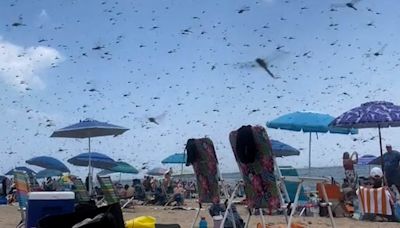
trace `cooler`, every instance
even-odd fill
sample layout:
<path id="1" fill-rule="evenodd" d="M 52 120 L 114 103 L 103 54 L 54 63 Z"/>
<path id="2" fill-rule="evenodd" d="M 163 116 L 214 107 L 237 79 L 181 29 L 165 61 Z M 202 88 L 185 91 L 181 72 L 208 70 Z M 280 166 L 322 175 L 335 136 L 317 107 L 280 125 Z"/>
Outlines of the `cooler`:
<path id="1" fill-rule="evenodd" d="M 32 228 L 36 227 L 38 221 L 42 218 L 48 215 L 53 215 L 70 213 L 74 212 L 74 204 L 75 196 L 73 192 L 29 192 L 28 195 L 28 201 L 26 213 L 26 228 Z"/>

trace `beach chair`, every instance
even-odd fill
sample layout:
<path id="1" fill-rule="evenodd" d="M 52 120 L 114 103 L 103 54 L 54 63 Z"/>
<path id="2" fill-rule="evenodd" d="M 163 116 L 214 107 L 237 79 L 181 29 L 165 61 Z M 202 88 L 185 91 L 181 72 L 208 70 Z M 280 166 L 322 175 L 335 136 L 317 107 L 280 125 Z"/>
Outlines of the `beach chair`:
<path id="1" fill-rule="evenodd" d="M 14 181 L 15 183 L 17 200 L 19 205 L 19 209 L 21 214 L 21 220 L 17 226 L 18 227 L 24 227 L 25 225 L 25 221 L 26 217 L 25 213 L 27 205 L 28 200 L 29 184 L 29 178 L 27 174 L 21 171 L 16 171 L 15 169 L 14 174 Z"/>
<path id="2" fill-rule="evenodd" d="M 76 202 L 79 204 L 90 204 L 91 200 L 91 199 L 82 180 L 79 178 L 74 178 L 72 179 L 73 185 L 73 190 L 75 194 Z"/>
<path id="3" fill-rule="evenodd" d="M 227 189 L 226 189 L 219 171 L 217 158 L 215 153 L 215 149 L 212 141 L 208 138 L 202 138 L 198 139 L 189 139 L 186 144 L 187 158 L 187 166 L 191 164 L 193 168 L 196 177 L 198 190 L 198 200 L 199 206 L 195 217 L 191 227 L 194 227 L 199 216 L 201 209 L 204 203 L 220 204 L 220 182 L 223 187 L 224 194 L 227 198 L 227 202 L 221 226 L 222 228 L 229 213 L 232 213 L 231 209 L 234 193 L 229 197 Z M 236 227 L 233 217 L 231 216 L 233 227 Z"/>
<path id="4" fill-rule="evenodd" d="M 115 190 L 114 186 L 110 177 L 108 176 L 97 176 L 99 183 L 104 195 L 104 199 L 108 205 L 114 204 L 116 203 L 120 203 L 120 199 L 118 195 Z"/>
<path id="5" fill-rule="evenodd" d="M 359 200 L 359 205 L 360 211 L 363 216 L 370 214 L 388 216 L 392 216 L 393 212 L 391 207 L 392 203 L 391 195 L 387 187 L 375 188 L 371 188 L 360 186 L 357 191 L 357 195 Z"/>
<path id="6" fill-rule="evenodd" d="M 229 139 L 245 185 L 246 202 L 249 209 L 249 215 L 247 219 L 246 226 L 248 226 L 252 214 L 252 210 L 260 210 L 262 228 L 265 224 L 262 209 L 268 209 L 270 215 L 273 210 L 283 210 L 288 226 L 291 227 L 293 215 L 297 206 L 301 190 L 305 182 L 326 182 L 330 180 L 324 178 L 304 177 L 294 176 L 283 176 L 277 166 L 275 157 L 273 156 L 271 146 L 266 130 L 260 126 L 243 126 L 237 130 L 230 133 Z M 288 206 L 285 204 L 284 199 L 279 187 L 283 187 L 285 198 L 290 201 L 287 190 L 285 186 L 285 182 L 292 182 L 297 183 L 296 193 L 292 204 L 292 208 L 289 219 L 286 218 Z M 329 207 L 331 222 L 333 227 L 336 227 Z M 278 174 L 275 176 L 275 168 Z M 324 198 L 326 198 L 324 193 Z"/>

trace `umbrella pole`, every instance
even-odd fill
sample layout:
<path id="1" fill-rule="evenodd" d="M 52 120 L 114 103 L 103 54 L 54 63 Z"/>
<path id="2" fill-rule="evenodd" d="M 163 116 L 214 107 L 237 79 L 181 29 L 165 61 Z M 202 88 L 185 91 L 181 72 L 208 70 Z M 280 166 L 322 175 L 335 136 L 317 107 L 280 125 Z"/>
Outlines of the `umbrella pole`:
<path id="1" fill-rule="evenodd" d="M 311 142 L 312 134 L 310 131 L 309 136 L 309 163 L 308 170 L 310 174 L 311 168 Z"/>
<path id="2" fill-rule="evenodd" d="M 91 195 L 92 191 L 92 175 L 91 160 L 91 140 L 89 136 L 88 141 L 89 148 L 88 146 L 89 154 L 89 166 L 88 179 L 89 195 Z"/>
<path id="3" fill-rule="evenodd" d="M 382 171 L 384 174 L 384 168 L 383 155 L 382 146 L 381 131 L 380 125 L 378 125 L 379 140 L 380 148 L 380 153 L 381 159 L 380 159 Z"/>

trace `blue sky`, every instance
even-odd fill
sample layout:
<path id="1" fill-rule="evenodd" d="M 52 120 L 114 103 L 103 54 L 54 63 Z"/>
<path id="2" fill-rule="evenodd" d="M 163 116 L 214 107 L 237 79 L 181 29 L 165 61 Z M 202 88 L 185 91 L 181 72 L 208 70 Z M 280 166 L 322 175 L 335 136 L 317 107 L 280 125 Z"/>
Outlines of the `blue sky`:
<path id="1" fill-rule="evenodd" d="M 375 100 L 387 100 L 399 104 L 399 35 L 400 16 L 394 8 L 395 1 L 382 1 L 363 0 L 356 5 L 357 11 L 347 7 L 332 7 L 332 3 L 344 5 L 345 1 L 280 1 L 270 0 L 248 1 L 231 0 L 211 1 L 93 1 L 0 1 L 0 101 L 2 118 L 0 137 L 0 174 L 36 155 L 51 155 L 64 161 L 88 148 L 86 140 L 48 138 L 53 131 L 86 118 L 94 118 L 130 128 L 125 134 L 115 138 L 109 137 L 93 139 L 93 149 L 117 159 L 123 159 L 140 168 L 143 162 L 150 162 L 149 166 L 158 166 L 163 158 L 174 152 L 182 152 L 187 138 L 209 136 L 215 143 L 222 170 L 227 172 L 238 170 L 228 141 L 228 133 L 244 124 L 259 124 L 265 126 L 265 122 L 285 113 L 304 110 L 322 112 L 336 116 L 364 102 Z M 368 140 L 378 134 L 375 129 L 365 129 L 355 136 L 325 134 L 313 135 L 313 166 L 340 165 L 342 152 L 358 150 L 360 154 L 379 154 L 378 140 Z M 307 165 L 308 134 L 270 129 L 269 136 L 303 150 L 299 157 L 279 159 L 279 163 L 303 167 Z M 270 59 L 271 70 L 279 79 L 270 78 L 261 68 L 249 67 L 256 58 Z M 400 146 L 396 141 L 399 135 L 396 129 L 383 129 L 384 142 L 390 142 L 395 148 Z M 146 118 L 159 116 L 159 125 L 148 122 Z M 74 172 L 81 173 L 86 169 L 70 166 Z"/>

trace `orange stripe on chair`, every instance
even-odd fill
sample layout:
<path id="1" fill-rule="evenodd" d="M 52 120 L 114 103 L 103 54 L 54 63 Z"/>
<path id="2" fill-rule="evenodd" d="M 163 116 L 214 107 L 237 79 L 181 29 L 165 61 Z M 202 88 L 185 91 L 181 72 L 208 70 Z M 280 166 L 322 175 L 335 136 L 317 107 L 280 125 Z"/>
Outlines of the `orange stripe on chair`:
<path id="1" fill-rule="evenodd" d="M 359 197 L 360 207 L 362 214 L 368 213 L 372 214 L 391 215 L 392 215 L 392 210 L 390 206 L 390 194 L 386 188 L 379 188 L 373 189 L 375 188 L 360 187 L 357 191 L 358 199 Z"/>

